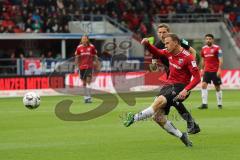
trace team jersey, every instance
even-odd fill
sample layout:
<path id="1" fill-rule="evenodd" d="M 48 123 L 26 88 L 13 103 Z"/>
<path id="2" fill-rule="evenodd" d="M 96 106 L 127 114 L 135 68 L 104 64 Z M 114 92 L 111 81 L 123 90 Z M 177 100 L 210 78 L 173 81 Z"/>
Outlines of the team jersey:
<path id="1" fill-rule="evenodd" d="M 171 53 L 165 49 L 157 49 L 155 46 L 151 45 L 150 46 L 149 42 L 147 46 L 150 52 L 155 55 L 164 56 L 168 58 L 169 64 L 169 69 L 170 71 L 169 76 L 167 80 L 167 83 L 174 84 L 184 84 L 186 85 L 185 89 L 188 90 L 190 90 L 196 86 L 200 81 L 200 75 L 198 67 L 195 60 L 194 59 L 193 55 L 188 52 L 188 51 L 184 49 L 179 53 L 175 55 Z M 193 77 L 192 82 L 191 79 L 192 75 Z"/>
<path id="2" fill-rule="evenodd" d="M 87 46 L 85 46 L 81 44 L 77 47 L 75 54 L 76 57 L 77 55 L 79 59 L 79 63 L 78 65 L 80 70 L 85 69 L 92 69 L 93 67 L 94 57 L 97 53 L 95 47 L 91 44 Z"/>
<path id="3" fill-rule="evenodd" d="M 219 67 L 219 57 L 223 56 L 222 55 L 222 51 L 221 48 L 217 45 L 207 46 L 206 44 L 204 47 L 203 45 L 201 52 L 201 56 L 204 60 L 204 71 L 209 72 L 217 72 Z"/>
<path id="4" fill-rule="evenodd" d="M 159 58 L 163 64 L 167 67 L 169 67 L 169 63 L 167 58 L 163 56 L 155 55 L 153 55 L 153 59 L 157 59 Z M 186 39 L 181 39 L 180 43 L 181 45 L 184 49 L 189 50 L 190 47 L 188 41 L 184 40 Z M 158 41 L 153 45 L 155 46 L 159 49 L 165 49 L 165 44 L 160 40 Z"/>

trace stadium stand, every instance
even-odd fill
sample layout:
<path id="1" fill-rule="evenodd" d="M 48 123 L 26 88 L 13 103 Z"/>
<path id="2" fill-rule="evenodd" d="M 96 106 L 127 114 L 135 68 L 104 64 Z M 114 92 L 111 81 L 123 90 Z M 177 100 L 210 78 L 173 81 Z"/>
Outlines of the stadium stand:
<path id="1" fill-rule="evenodd" d="M 190 0 L 151 0 L 152 4 L 147 0 L 141 0 L 137 1 L 131 0 L 120 0 L 116 1 L 112 0 L 32 0 L 4 0 L 0 2 L 1 16 L 0 14 L 1 25 L 0 32 L 2 33 L 6 32 L 10 33 L 29 32 L 68 33 L 68 23 L 71 19 L 71 14 L 104 14 L 114 18 L 126 25 L 134 32 L 140 32 L 146 34 L 150 32 L 152 19 L 153 15 L 158 14 L 190 13 L 224 13 L 234 25 L 234 30 L 239 30 L 240 18 L 240 2 L 236 0 L 202 0 L 198 1 Z"/>
<path id="2" fill-rule="evenodd" d="M 74 70 L 74 64 L 71 58 L 74 54 L 75 48 L 79 43 L 79 38 L 84 33 L 90 33 L 91 43 L 96 44 L 103 66 L 101 72 L 117 71 L 142 71 L 148 69 L 148 64 L 151 63 L 151 56 L 144 54 L 144 49 L 137 40 L 151 35 L 152 39 L 155 31 L 154 27 L 163 22 L 171 24 L 172 23 L 171 29 L 176 33 L 173 26 L 177 26 L 182 33 L 181 25 L 196 29 L 193 24 L 198 20 L 202 25 L 208 29 L 212 26 L 216 27 L 215 19 L 222 27 L 217 30 L 217 36 L 222 31 L 221 37 L 217 37 L 220 42 L 226 44 L 228 52 L 225 55 L 235 61 L 225 59 L 226 64 L 224 69 L 237 69 L 239 62 L 235 49 L 236 47 L 234 40 L 240 45 L 240 4 L 239 0 L 139 0 L 41 0 L 0 0 L 0 39 L 1 43 L 0 56 L 0 74 L 5 77 L 10 76 L 39 76 L 51 74 L 56 71 L 59 74 L 72 73 Z M 193 42 L 197 47 L 201 46 L 202 34 L 209 31 L 197 30 L 196 32 L 185 29 L 190 33 L 197 33 L 201 36 L 190 38 L 185 35 L 183 37 Z M 159 15 L 165 16 L 166 22 L 162 20 L 156 21 Z M 24 33 L 22 34 L 7 34 L 9 33 Z M 227 41 L 235 46 L 228 45 Z M 125 34 L 126 29 L 129 35 Z M 194 16 L 200 16 L 198 19 Z M 229 31 L 232 32 L 230 36 Z"/>
<path id="3" fill-rule="evenodd" d="M 152 25 L 154 20 L 154 16 L 158 14 L 169 15 L 179 15 L 187 13 L 204 13 L 224 14 L 225 18 L 229 20 L 228 23 L 230 23 L 229 28 L 238 46 L 240 47 L 240 34 L 238 33 L 240 30 L 240 1 L 236 0 L 181 0 L 150 0 L 151 4 L 148 0 L 140 0 L 136 2 L 135 0 L 58 0 L 2 0 L 0 3 L 0 33 L 70 33 L 68 22 L 72 20 L 74 16 L 86 14 L 95 15 L 107 15 L 128 28 L 135 33 L 134 38 L 139 39 L 153 33 Z"/>
<path id="4" fill-rule="evenodd" d="M 148 0 L 140 0 L 136 2 L 135 0 L 57 0 L 2 0 L 0 3 L 0 33 L 20 33 L 24 32 L 29 33 L 69 33 L 68 23 L 72 18 L 73 15 L 91 14 L 98 15 L 107 15 L 116 20 L 120 23 L 126 26 L 135 33 L 135 37 L 140 39 L 152 33 L 152 24 L 154 15 L 159 14 L 167 14 L 169 15 L 187 13 L 217 13 L 224 14 L 227 19 L 232 23 L 230 30 L 234 33 L 240 32 L 240 1 L 236 0 L 162 0 L 150 0 L 151 4 Z M 240 47 L 239 35 L 235 38 L 238 43 Z"/>

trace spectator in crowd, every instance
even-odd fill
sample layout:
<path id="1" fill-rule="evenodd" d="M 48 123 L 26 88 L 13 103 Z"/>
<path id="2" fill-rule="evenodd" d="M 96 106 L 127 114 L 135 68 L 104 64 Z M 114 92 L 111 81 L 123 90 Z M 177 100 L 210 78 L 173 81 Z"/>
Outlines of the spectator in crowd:
<path id="1" fill-rule="evenodd" d="M 198 0 L 196 4 L 193 6 L 195 7 L 191 6 L 190 11 L 193 7 L 194 8 L 193 13 L 202 13 L 200 14 L 204 13 L 208 13 L 212 11 L 210 11 L 211 5 L 209 5 L 207 1 L 203 0 Z"/>
<path id="2" fill-rule="evenodd" d="M 45 58 L 45 54 L 41 54 L 41 57 L 42 59 Z"/>
<path id="3" fill-rule="evenodd" d="M 0 28 L 0 33 L 5 33 L 6 31 L 5 27 L 1 25 Z"/>
<path id="4" fill-rule="evenodd" d="M 32 50 L 29 50 L 27 57 L 28 58 L 34 58 L 35 56 Z"/>
<path id="5" fill-rule="evenodd" d="M 11 59 L 9 63 L 9 68 L 10 66 L 9 71 L 11 73 L 16 73 L 16 56 L 15 52 L 12 52 L 10 56 L 10 60 Z"/>
<path id="6" fill-rule="evenodd" d="M 204 10 L 208 9 L 208 1 L 206 0 L 200 0 L 199 5 L 202 10 Z"/>
<path id="7" fill-rule="evenodd" d="M 55 58 L 53 56 L 53 55 L 52 51 L 48 51 L 47 54 L 46 58 L 51 59 Z"/>
<path id="8" fill-rule="evenodd" d="M 78 16 L 82 14 L 100 14 L 107 15 L 116 20 L 120 23 L 127 26 L 132 31 L 136 33 L 135 37 L 140 39 L 151 33 L 152 29 L 152 17 L 156 14 L 164 14 L 171 16 L 176 13 L 219 13 L 230 14 L 229 18 L 235 26 L 234 28 L 238 28 L 240 21 L 236 13 L 240 13 L 240 4 L 239 0 L 220 0 L 216 1 L 210 0 L 141 0 L 137 1 L 133 0 L 75 0 L 36 0 L 32 1 L 26 0 L 3 0 L 0 9 L 0 33 L 19 33 L 23 32 L 32 33 L 36 32 L 39 33 L 69 33 L 68 23 L 71 19 L 72 15 Z"/>
<path id="9" fill-rule="evenodd" d="M 15 59 L 16 57 L 15 51 L 14 53 L 13 51 L 10 55 L 10 59 Z M 11 64 L 17 64 L 15 62 Z"/>
<path id="10" fill-rule="evenodd" d="M 20 53 L 19 56 L 19 58 L 23 59 L 24 57 L 25 59 L 24 53 Z"/>
<path id="11" fill-rule="evenodd" d="M 62 57 L 60 53 L 58 53 L 55 58 L 55 59 L 59 60 L 63 58 Z"/>

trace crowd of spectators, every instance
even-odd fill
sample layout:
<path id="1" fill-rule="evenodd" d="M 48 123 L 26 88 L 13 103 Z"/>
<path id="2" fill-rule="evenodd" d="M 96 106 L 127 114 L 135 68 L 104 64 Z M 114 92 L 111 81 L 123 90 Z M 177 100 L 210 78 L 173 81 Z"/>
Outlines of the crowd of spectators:
<path id="1" fill-rule="evenodd" d="M 2 0 L 0 3 L 0 33 L 14 33 L 25 32 L 29 33 L 33 32 L 40 33 L 69 33 L 68 23 L 71 19 L 72 15 L 91 14 L 99 15 L 101 14 L 108 15 L 119 22 L 127 26 L 131 30 L 136 33 L 139 33 L 139 36 L 145 36 L 151 32 L 152 21 L 155 14 L 164 14 L 187 13 L 224 13 L 234 25 L 234 30 L 239 31 L 240 29 L 240 0 L 136 0 L 63 0 Z"/>
<path id="2" fill-rule="evenodd" d="M 32 33 L 32 32 L 39 33 L 43 32 L 44 33 L 65 33 L 69 32 L 68 26 L 68 22 L 70 19 L 69 15 L 67 14 L 75 4 L 75 0 L 67 0 L 63 2 L 62 0 L 8 0 L 4 0 L 0 2 L 0 33 L 19 33 L 23 32 Z M 76 10 L 77 8 L 72 9 Z"/>
<path id="3" fill-rule="evenodd" d="M 141 38 L 151 34 L 153 18 L 155 14 L 195 13 L 222 13 L 231 21 L 233 25 L 232 29 L 235 33 L 240 32 L 240 0 L 0 0 L 0 33 L 23 33 L 21 32 L 30 33 L 66 33 L 70 32 L 68 28 L 68 23 L 75 14 L 77 16 L 86 14 L 103 15 L 107 15 L 122 24 L 126 26 L 135 33 L 136 37 Z M 39 56 L 44 57 L 44 54 Z"/>

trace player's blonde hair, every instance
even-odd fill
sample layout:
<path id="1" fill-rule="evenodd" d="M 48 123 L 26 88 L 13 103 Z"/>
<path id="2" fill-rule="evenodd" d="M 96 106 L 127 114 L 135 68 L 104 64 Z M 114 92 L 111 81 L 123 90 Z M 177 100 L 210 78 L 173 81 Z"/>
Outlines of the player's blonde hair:
<path id="1" fill-rule="evenodd" d="M 176 41 L 179 45 L 180 43 L 180 39 L 176 34 L 172 33 L 166 33 L 168 34 L 164 35 L 164 39 L 168 37 L 169 37 L 174 41 Z"/>
<path id="2" fill-rule="evenodd" d="M 165 24 L 166 23 L 162 23 L 158 25 L 157 29 L 162 28 L 166 28 L 169 33 L 170 31 L 170 29 L 169 25 Z"/>

